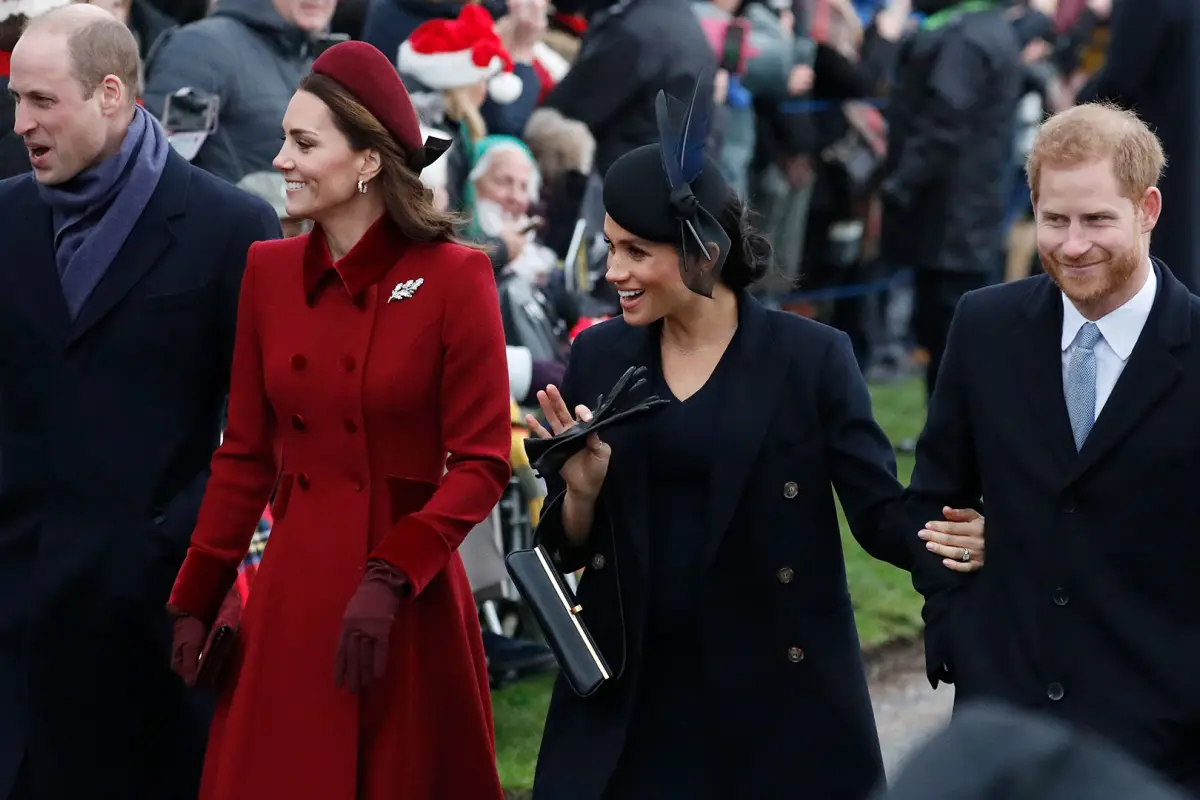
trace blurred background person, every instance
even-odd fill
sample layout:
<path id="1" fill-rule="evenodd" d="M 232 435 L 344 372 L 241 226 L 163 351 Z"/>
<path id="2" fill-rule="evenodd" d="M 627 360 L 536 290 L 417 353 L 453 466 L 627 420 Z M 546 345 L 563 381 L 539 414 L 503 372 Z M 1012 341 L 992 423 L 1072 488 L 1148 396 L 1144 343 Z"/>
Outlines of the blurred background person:
<path id="1" fill-rule="evenodd" d="M 158 44 L 146 67 L 145 107 L 162 120 L 168 96 L 188 88 L 219 104 L 216 122 L 191 162 L 233 184 L 250 173 L 268 171 L 277 152 L 281 123 L 288 101 L 309 69 L 333 15 L 336 0 L 221 0 L 210 16 L 174 30 Z"/>
<path id="2" fill-rule="evenodd" d="M 1163 143 L 1168 165 L 1160 188 L 1171 201 L 1165 204 L 1151 244 L 1152 254 L 1163 261 L 1193 293 L 1200 292 L 1200 3 L 1190 0 L 1115 0 L 1110 24 L 1111 36 L 1103 67 L 1080 91 L 1076 101 L 1110 100 L 1134 111 L 1154 129 Z"/>

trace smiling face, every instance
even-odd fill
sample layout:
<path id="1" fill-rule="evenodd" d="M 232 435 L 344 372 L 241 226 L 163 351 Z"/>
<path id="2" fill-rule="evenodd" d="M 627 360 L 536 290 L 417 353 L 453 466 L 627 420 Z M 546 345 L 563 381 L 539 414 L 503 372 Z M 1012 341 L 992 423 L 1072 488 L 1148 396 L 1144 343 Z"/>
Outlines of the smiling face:
<path id="1" fill-rule="evenodd" d="M 1133 297 L 1145 282 L 1149 269 L 1149 238 L 1161 209 L 1161 196 L 1158 189 L 1151 187 L 1139 198 L 1132 200 L 1123 194 L 1110 157 L 1073 167 L 1042 166 L 1034 206 L 1037 223 L 1037 244 L 1041 262 L 1047 273 L 1081 312 L 1090 319 L 1096 319 L 1116 309 Z"/>
<path id="2" fill-rule="evenodd" d="M 284 116 L 284 143 L 273 163 L 274 168 L 282 173 L 287 183 L 286 211 L 289 217 L 318 220 L 359 197 L 357 185 L 360 178 L 369 182 L 379 171 L 380 165 L 378 154 L 371 150 L 355 151 L 335 123 L 328 106 L 313 94 L 300 90 L 293 97 Z"/>
<path id="3" fill-rule="evenodd" d="M 698 296 L 688 290 L 679 274 L 679 256 L 674 245 L 646 241 L 634 236 L 606 215 L 604 231 L 609 247 L 607 262 L 606 280 L 618 290 L 623 317 L 631 325 L 648 325 L 697 301 Z"/>
<path id="4" fill-rule="evenodd" d="M 532 185 L 534 178 L 534 167 L 530 160 L 520 152 L 512 149 L 504 149 L 492 154 L 488 169 L 476 182 L 475 186 L 477 195 L 480 199 L 492 201 L 501 207 L 509 219 L 517 220 L 526 216 L 530 206 Z"/>
<path id="5" fill-rule="evenodd" d="M 88 96 L 83 85 L 72 72 L 67 34 L 50 30 L 31 31 L 21 38 L 12 52 L 9 89 L 16 101 L 14 132 L 22 137 L 29 153 L 34 175 L 38 182 L 49 185 L 61 184 L 98 162 L 111 150 L 112 140 L 119 125 L 118 115 L 127 126 L 125 87 L 113 76 L 106 77 L 100 87 Z M 118 148 L 123 133 L 115 138 Z"/>

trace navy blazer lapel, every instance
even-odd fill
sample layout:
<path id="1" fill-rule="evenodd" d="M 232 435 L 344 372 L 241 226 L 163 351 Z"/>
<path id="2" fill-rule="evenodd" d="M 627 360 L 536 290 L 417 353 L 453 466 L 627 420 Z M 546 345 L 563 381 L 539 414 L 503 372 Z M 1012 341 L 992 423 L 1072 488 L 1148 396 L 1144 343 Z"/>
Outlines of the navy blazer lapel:
<path id="1" fill-rule="evenodd" d="M 1107 453 L 1136 426 L 1157 402 L 1180 378 L 1183 369 L 1173 349 L 1188 343 L 1191 337 L 1191 297 L 1187 288 L 1157 262 L 1153 264 L 1158 279 L 1158 292 L 1149 316 L 1127 363 L 1071 468 L 1067 483 L 1073 482 Z"/>
<path id="2" fill-rule="evenodd" d="M 5 265 L 10 284 L 17 296 L 25 297 L 29 303 L 19 302 L 13 306 L 27 308 L 30 320 L 44 331 L 48 338 L 60 342 L 64 341 L 70 323 L 70 319 L 55 259 L 52 216 L 49 208 L 38 195 L 34 180 L 31 175 L 22 186 L 16 203 L 5 209 L 4 236 L 6 240 L 5 249 L 12 254 L 12 263 Z"/>
<path id="3" fill-rule="evenodd" d="M 649 506 L 648 488 L 650 476 L 648 439 L 655 417 L 651 415 L 614 429 L 605 437 L 612 449 L 612 460 L 609 473 L 623 501 L 618 507 L 610 508 L 609 513 L 617 517 L 614 521 L 632 541 L 640 575 L 644 581 L 649 577 Z M 614 353 L 614 374 L 606 392 L 629 367 L 642 366 L 652 370 L 656 362 L 654 350 L 658 342 L 658 325 L 636 327 L 629 326 L 627 346 Z M 590 406 L 596 401 L 584 398 Z"/>
<path id="4" fill-rule="evenodd" d="M 1035 446 L 1046 447 L 1062 474 L 1066 472 L 1078 456 L 1068 414 L 1063 386 L 1061 341 L 1063 318 L 1062 295 L 1057 285 L 1047 276 L 1041 276 L 1025 301 L 1024 314 L 1028 323 L 1015 333 L 1021 343 L 1017 350 L 1016 370 L 1022 385 L 1022 397 L 1032 401 L 1030 407 L 1040 410 L 1024 420 Z M 989 365 L 979 365 L 979 369 L 988 370 Z"/>
<path id="5" fill-rule="evenodd" d="M 150 200 L 113 262 L 83 305 L 71 329 L 70 342 L 76 341 L 109 313 L 151 268 L 155 266 L 175 239 L 170 222 L 185 212 L 190 178 L 190 165 L 173 151 L 169 155 L 162 175 Z"/>
<path id="6" fill-rule="evenodd" d="M 708 486 L 708 511 L 700 542 L 702 563 L 705 568 L 715 556 L 744 493 L 744 488 L 783 394 L 783 385 L 789 371 L 790 357 L 781 338 L 773 333 L 770 314 L 750 295 L 743 292 L 739 298 L 739 335 L 735 337 L 731 361 L 720 401 L 723 411 L 712 437 L 720 451 L 714 460 Z"/>

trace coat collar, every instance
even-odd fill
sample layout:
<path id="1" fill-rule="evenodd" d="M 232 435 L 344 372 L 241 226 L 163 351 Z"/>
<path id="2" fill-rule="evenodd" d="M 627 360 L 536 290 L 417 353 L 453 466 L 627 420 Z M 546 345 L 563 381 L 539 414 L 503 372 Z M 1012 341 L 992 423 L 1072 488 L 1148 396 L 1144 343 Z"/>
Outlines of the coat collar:
<path id="1" fill-rule="evenodd" d="M 1030 322 L 1023 332 L 1029 368 L 1022 373 L 1028 396 L 1043 398 L 1039 405 L 1046 413 L 1033 415 L 1028 422 L 1037 429 L 1037 439 L 1046 443 L 1066 476 L 1066 485 L 1076 481 L 1133 430 L 1180 377 L 1182 370 L 1178 350 L 1191 341 L 1191 295 L 1162 262 L 1154 258 L 1153 262 L 1158 288 L 1148 319 L 1124 369 L 1082 449 L 1077 453 L 1072 435 L 1063 390 L 1061 342 L 1063 317 L 1063 306 L 1059 289 L 1049 277 L 1041 277 L 1025 301 L 1024 314 Z"/>
<path id="2" fill-rule="evenodd" d="M 367 231 L 347 254 L 336 263 L 332 260 L 323 230 L 320 226 L 314 226 L 305 247 L 303 272 L 306 302 L 311 307 L 316 303 L 323 289 L 330 283 L 339 281 L 360 308 L 365 307 L 365 290 L 378 283 L 404 254 L 410 243 L 385 213 Z"/>
<path id="3" fill-rule="evenodd" d="M 744 291 L 738 297 L 738 335 L 733 338 L 726 356 L 730 359 L 719 402 L 729 412 L 722 414 L 711 434 L 721 449 L 722 457 L 715 460 L 706 494 L 708 506 L 704 530 L 698 532 L 702 564 L 710 563 L 729 529 L 760 449 L 774 417 L 789 370 L 787 343 L 778 336 L 770 312 Z M 632 515 L 621 521 L 632 530 L 644 530 L 648 522 L 650 478 L 648 464 L 646 425 L 653 425 L 653 417 L 616 429 L 609 435 L 613 443 L 613 466 L 611 472 L 620 483 L 621 494 L 632 501 L 616 513 Z M 658 362 L 661 324 L 630 329 L 630 336 L 610 352 L 623 366 L 638 365 L 653 368 Z M 632 537 L 643 580 L 648 578 L 649 548 L 647 535 Z"/>
<path id="4" fill-rule="evenodd" d="M 5 228 L 6 244 L 28 267 L 18 285 L 27 298 L 31 317 L 49 338 L 65 346 L 76 342 L 113 310 L 145 274 L 155 267 L 176 240 L 176 222 L 187 210 L 192 166 L 171 150 L 155 191 L 113 262 L 84 304 L 75 320 L 70 320 L 54 256 L 53 226 L 50 208 L 41 200 L 31 174 L 22 175 L 19 191 L 6 211 L 11 223 Z"/>

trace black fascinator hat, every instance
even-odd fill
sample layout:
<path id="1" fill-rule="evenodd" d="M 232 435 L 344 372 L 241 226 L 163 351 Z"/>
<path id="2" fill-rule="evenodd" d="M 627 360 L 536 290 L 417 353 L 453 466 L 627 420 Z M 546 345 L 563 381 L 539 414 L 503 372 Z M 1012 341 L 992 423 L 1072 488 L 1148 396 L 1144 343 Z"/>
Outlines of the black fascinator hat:
<path id="1" fill-rule="evenodd" d="M 730 238 L 715 217 L 727 204 L 731 190 L 716 161 L 705 153 L 711 115 L 712 95 L 710 79 L 698 80 L 687 105 L 661 91 L 655 98 L 659 144 L 642 146 L 620 157 L 607 171 L 604 181 L 603 199 L 606 213 L 621 227 L 647 241 L 674 244 L 679 251 L 681 276 L 688 289 L 709 298 L 731 248 Z"/>

